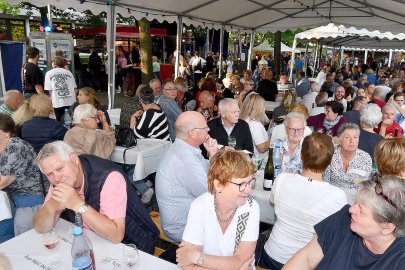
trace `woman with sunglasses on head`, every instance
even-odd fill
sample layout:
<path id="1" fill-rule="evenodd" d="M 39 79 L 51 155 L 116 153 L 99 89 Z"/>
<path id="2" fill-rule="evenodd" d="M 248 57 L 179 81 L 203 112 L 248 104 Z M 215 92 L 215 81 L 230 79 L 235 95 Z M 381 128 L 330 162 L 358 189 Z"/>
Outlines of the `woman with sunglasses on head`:
<path id="1" fill-rule="evenodd" d="M 114 149 L 116 142 L 114 133 L 110 128 L 105 115 L 103 111 L 97 110 L 92 104 L 83 104 L 77 106 L 74 112 L 73 119 L 74 127 L 68 130 L 65 135 L 64 140 L 67 143 L 72 147 L 77 154 L 86 154 L 95 155 L 102 158 L 109 159 Z M 101 123 L 103 128 L 102 130 L 98 129 L 98 124 Z"/>
<path id="2" fill-rule="evenodd" d="M 230 150 L 222 150 L 211 159 L 208 174 L 208 192 L 195 199 L 190 207 L 186 226 L 183 234 L 182 241 L 177 252 L 177 261 L 181 269 L 253 269 L 253 265 L 256 242 L 258 238 L 260 217 L 259 206 L 249 195 L 255 184 L 255 168 L 249 156 L 240 151 Z"/>
<path id="3" fill-rule="evenodd" d="M 300 155 L 303 163 L 303 169 L 301 173 L 281 173 L 276 179 L 273 185 L 270 195 L 270 201 L 274 208 L 277 219 L 269 238 L 265 244 L 260 257 L 258 265 L 265 268 L 269 268 L 275 270 L 281 269 L 286 262 L 301 248 L 305 246 L 312 238 L 314 234 L 313 225 L 341 209 L 347 202 L 344 192 L 338 188 L 331 185 L 323 180 L 322 174 L 331 161 L 334 149 L 331 137 L 320 133 L 314 133 L 304 138 Z M 260 246 L 256 247 L 261 250 Z"/>
<path id="4" fill-rule="evenodd" d="M 396 270 L 405 269 L 405 184 L 403 180 L 393 176 L 382 176 L 375 175 L 372 180 L 364 181 L 359 185 L 356 196 L 356 202 L 353 206 L 347 205 L 337 212 L 314 226 L 316 234 L 309 243 L 291 258 L 283 268 L 287 270 L 297 269 L 326 269 L 330 270 L 345 269 L 358 270 L 362 269 L 375 270 L 385 269 Z"/>

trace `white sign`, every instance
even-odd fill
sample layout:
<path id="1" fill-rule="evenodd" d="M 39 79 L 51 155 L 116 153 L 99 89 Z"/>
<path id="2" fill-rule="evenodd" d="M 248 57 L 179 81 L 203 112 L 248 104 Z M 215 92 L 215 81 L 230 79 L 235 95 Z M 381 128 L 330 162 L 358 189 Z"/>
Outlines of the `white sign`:
<path id="1" fill-rule="evenodd" d="M 72 59 L 72 53 L 73 49 L 72 46 L 72 42 L 69 40 L 50 40 L 51 56 L 52 60 L 55 56 L 55 54 L 57 50 L 61 50 L 63 53 L 63 58 L 67 60 L 69 63 Z"/>

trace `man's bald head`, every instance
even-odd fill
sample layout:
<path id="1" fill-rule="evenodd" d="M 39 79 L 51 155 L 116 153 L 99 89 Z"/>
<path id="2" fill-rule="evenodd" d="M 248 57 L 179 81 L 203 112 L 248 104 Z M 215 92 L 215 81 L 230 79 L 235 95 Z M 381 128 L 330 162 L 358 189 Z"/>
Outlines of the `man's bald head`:
<path id="1" fill-rule="evenodd" d="M 208 134 L 208 129 L 206 121 L 204 117 L 201 113 L 194 111 L 187 111 L 180 114 L 175 123 L 176 133 L 176 137 L 181 139 L 191 145 L 195 147 L 199 147 L 207 138 Z"/>
<path id="2" fill-rule="evenodd" d="M 23 96 L 20 91 L 16 90 L 9 90 L 5 93 L 4 100 L 4 104 L 13 109 L 14 111 L 18 109 L 20 105 L 23 100 Z"/>

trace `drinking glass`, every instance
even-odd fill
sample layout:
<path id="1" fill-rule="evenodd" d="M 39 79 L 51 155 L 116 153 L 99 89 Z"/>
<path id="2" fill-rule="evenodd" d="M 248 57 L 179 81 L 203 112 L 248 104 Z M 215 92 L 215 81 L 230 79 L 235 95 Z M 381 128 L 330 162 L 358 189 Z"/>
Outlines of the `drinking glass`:
<path id="1" fill-rule="evenodd" d="M 236 146 L 236 138 L 233 136 L 229 136 L 228 139 L 228 146 L 231 146 L 229 147 L 235 148 Z"/>
<path id="2" fill-rule="evenodd" d="M 48 249 L 51 250 L 52 256 L 52 260 L 49 264 L 50 268 L 53 269 L 57 269 L 61 265 L 61 261 L 58 261 L 56 258 L 55 254 L 55 250 L 59 242 L 60 237 L 56 231 L 54 227 L 47 232 L 43 233 L 42 237 L 44 246 Z"/>
<path id="3" fill-rule="evenodd" d="M 122 255 L 123 265 L 129 269 L 130 269 L 134 268 L 139 257 L 139 253 L 137 248 L 135 244 L 128 244 L 124 246 L 123 249 Z"/>

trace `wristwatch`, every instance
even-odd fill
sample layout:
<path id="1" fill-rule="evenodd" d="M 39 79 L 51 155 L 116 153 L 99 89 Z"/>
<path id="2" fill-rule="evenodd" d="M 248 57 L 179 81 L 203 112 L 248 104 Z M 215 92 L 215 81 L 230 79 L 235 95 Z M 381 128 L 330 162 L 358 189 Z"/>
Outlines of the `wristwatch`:
<path id="1" fill-rule="evenodd" d="M 197 260 L 197 265 L 201 266 L 202 264 L 203 266 L 204 261 L 203 254 L 202 252 Z"/>
<path id="2" fill-rule="evenodd" d="M 80 206 L 77 213 L 79 213 L 83 215 L 87 210 L 88 209 L 88 205 L 86 204 L 84 204 Z"/>

